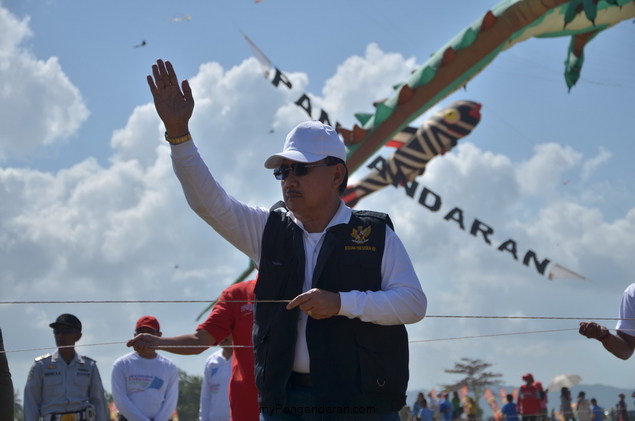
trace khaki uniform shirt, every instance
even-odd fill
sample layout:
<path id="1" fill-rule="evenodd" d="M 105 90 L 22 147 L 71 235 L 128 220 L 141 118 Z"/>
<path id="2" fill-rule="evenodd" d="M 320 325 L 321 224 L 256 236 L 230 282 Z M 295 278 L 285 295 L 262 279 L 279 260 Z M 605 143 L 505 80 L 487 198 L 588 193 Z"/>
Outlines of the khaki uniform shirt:
<path id="1" fill-rule="evenodd" d="M 52 414 L 76 412 L 88 407 L 92 406 L 96 414 L 96 421 L 108 421 L 104 391 L 98 369 L 95 361 L 87 357 L 76 354 L 69 365 L 56 353 L 37 357 L 29 373 L 24 392 L 24 421 L 37 421 Z"/>

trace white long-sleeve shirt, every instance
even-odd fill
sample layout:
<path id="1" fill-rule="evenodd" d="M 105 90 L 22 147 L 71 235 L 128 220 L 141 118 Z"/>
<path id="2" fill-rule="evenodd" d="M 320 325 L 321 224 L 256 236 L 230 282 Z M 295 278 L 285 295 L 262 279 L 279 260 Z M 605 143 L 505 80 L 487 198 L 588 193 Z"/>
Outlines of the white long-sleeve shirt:
<path id="1" fill-rule="evenodd" d="M 208 357 L 205 364 L 201 392 L 199 412 L 199 421 L 229 421 L 230 417 L 230 409 L 228 391 L 232 368 L 231 356 L 226 360 L 223 354 L 223 349 L 217 351 Z"/>
<path id="2" fill-rule="evenodd" d="M 112 394 L 117 410 L 129 421 L 165 421 L 169 420 L 177 405 L 179 376 L 178 369 L 170 360 L 159 354 L 154 358 L 150 359 L 141 357 L 138 353 L 132 352 L 117 359 L 113 365 L 111 380 Z"/>
<path id="3" fill-rule="evenodd" d="M 200 156 L 193 141 L 171 146 L 174 170 L 181 184 L 190 207 L 222 236 L 258 264 L 260 260 L 262 237 L 269 214 L 268 208 L 248 206 L 227 194 L 214 178 Z M 422 319 L 426 313 L 427 300 L 404 246 L 393 230 L 387 227 L 385 245 L 381 268 L 382 283 L 380 291 L 358 291 L 340 292 L 341 306 L 338 315 L 383 325 L 392 325 L 414 323 Z M 303 240 L 306 260 L 303 292 L 311 289 L 313 273 L 326 231 L 331 226 L 349 222 L 353 211 L 342 202 L 336 213 L 322 233 L 310 233 L 304 229 L 303 224 L 289 211 L 289 216 L 303 231 Z M 306 341 L 306 328 L 307 316 L 301 312 L 298 327 L 294 367 L 295 371 L 309 373 L 309 356 Z"/>

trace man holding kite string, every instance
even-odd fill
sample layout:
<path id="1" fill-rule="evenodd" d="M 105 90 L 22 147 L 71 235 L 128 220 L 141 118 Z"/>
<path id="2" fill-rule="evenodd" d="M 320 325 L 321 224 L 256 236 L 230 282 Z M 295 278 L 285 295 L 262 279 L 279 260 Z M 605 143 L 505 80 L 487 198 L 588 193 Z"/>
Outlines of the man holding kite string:
<path id="1" fill-rule="evenodd" d="M 427 300 L 406 250 L 394 231 L 389 215 L 368 211 L 353 211 L 339 198 L 347 183 L 346 148 L 334 129 L 318 121 L 302 122 L 288 134 L 282 152 L 270 156 L 264 164 L 280 182 L 284 201 L 269 209 L 249 206 L 228 195 L 213 177 L 200 156 L 189 132 L 188 123 L 194 108 L 193 92 L 185 79 L 180 86 L 171 63 L 158 60 L 147 79 L 158 114 L 165 126 L 174 168 L 191 208 L 221 235 L 258 264 L 259 276 L 255 289 L 256 298 L 253 334 L 256 384 L 258 388 L 261 420 L 301 419 L 398 420 L 397 411 L 404 406 L 408 379 L 408 342 L 405 324 L 419 322 L 425 315 Z M 130 347 L 182 346 L 188 344 L 158 342 L 150 335 L 139 335 L 129 342 Z"/>

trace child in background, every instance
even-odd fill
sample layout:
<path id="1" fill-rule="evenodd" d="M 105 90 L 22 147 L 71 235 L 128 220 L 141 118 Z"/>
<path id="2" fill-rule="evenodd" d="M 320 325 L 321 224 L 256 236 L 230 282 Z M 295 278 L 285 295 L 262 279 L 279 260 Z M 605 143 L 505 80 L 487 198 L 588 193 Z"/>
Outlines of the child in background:
<path id="1" fill-rule="evenodd" d="M 519 421 L 516 405 L 513 401 L 513 397 L 511 394 L 507 394 L 506 397 L 507 403 L 501 408 L 501 412 L 503 415 L 505 421 Z"/>

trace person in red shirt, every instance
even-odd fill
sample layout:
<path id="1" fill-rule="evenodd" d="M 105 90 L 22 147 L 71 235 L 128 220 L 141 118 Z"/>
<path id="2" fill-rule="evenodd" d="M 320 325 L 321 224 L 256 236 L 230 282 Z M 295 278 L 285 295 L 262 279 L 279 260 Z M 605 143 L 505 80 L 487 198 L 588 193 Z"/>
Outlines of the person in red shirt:
<path id="1" fill-rule="evenodd" d="M 518 399 L 518 411 L 522 416 L 522 421 L 537 421 L 538 416 L 540 413 L 540 396 L 538 388 L 536 388 L 532 374 L 528 373 L 521 377 L 526 384 L 521 386 L 520 387 Z"/>
<path id="2" fill-rule="evenodd" d="M 199 354 L 211 346 L 217 345 L 228 336 L 232 334 L 234 347 L 232 363 L 232 374 L 229 386 L 230 414 L 232 421 L 257 421 L 259 417 L 258 393 L 255 382 L 254 371 L 254 358 L 252 342 L 253 312 L 255 295 L 254 291 L 256 279 L 237 283 L 226 288 L 221 294 L 207 319 L 197 327 L 196 333 L 186 334 L 173 337 L 158 337 L 145 334 L 141 334 L 128 341 L 128 345 L 138 349 L 151 348 L 164 350 L 175 354 L 188 355 Z"/>

